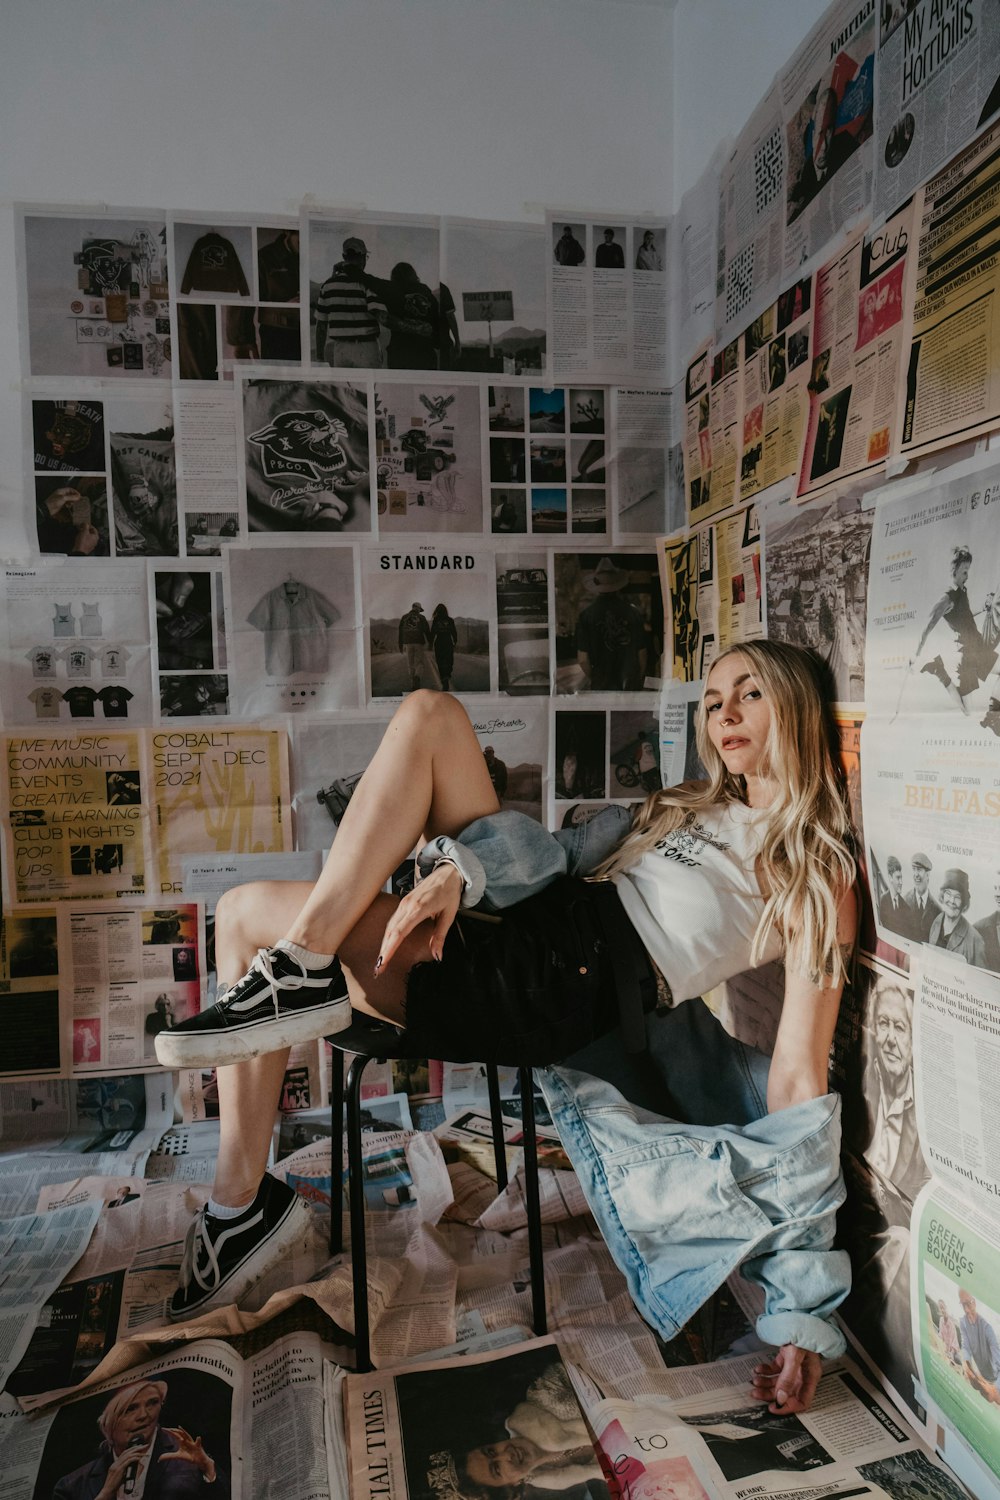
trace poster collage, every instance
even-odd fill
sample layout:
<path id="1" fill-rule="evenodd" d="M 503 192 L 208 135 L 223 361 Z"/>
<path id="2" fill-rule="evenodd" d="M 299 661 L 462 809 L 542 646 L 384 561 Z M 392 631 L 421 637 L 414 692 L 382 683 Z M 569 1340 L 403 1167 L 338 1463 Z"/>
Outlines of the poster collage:
<path id="1" fill-rule="evenodd" d="M 1000 962 L 1000 461 L 991 446 L 1000 424 L 1000 266 L 993 198 L 1000 147 L 1000 14 L 997 1 L 835 2 L 672 218 L 559 211 L 525 224 L 303 208 L 300 217 L 27 207 L 20 210 L 24 461 L 24 555 L 4 565 L 3 984 L 14 1025 L 3 1078 L 63 1080 L 153 1071 L 151 1036 L 210 994 L 205 941 L 214 897 L 273 857 L 288 875 L 314 869 L 396 705 L 415 689 L 456 692 L 470 712 L 500 802 L 558 828 L 699 773 L 692 725 L 700 686 L 718 650 L 762 636 L 814 647 L 829 664 L 868 895 L 859 980 L 844 1000 L 833 1065 L 844 1096 L 853 1292 L 843 1316 L 857 1346 L 921 1427 L 943 1418 L 962 1458 L 1000 1474 L 1000 1344 L 989 1368 L 985 1326 L 1000 1328 L 1000 1215 L 992 1152 Z M 957 119 L 934 102 L 959 70 L 974 99 Z M 940 1247 L 979 1237 L 961 1276 Z M 941 1101 L 962 1096 L 961 1128 Z"/>

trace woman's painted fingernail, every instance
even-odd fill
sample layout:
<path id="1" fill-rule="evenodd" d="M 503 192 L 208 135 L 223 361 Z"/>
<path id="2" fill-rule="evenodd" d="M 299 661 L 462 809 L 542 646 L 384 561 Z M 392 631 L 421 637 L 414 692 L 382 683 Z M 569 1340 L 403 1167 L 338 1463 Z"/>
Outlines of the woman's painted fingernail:
<path id="1" fill-rule="evenodd" d="M 383 957 L 380 953 L 374 966 L 374 976 L 378 977 L 383 965 Z"/>

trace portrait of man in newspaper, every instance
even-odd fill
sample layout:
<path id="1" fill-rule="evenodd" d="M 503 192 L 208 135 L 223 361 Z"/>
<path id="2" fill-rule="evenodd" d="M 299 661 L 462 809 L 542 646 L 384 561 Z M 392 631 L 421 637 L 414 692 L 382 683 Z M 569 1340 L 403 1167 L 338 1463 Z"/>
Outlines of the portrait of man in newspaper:
<path id="1" fill-rule="evenodd" d="M 95 1496 L 141 1494 L 145 1500 L 184 1500 L 210 1493 L 213 1500 L 230 1500 L 229 1431 L 232 1391 L 225 1381 L 193 1369 L 173 1369 L 165 1377 L 138 1378 L 118 1388 L 68 1404 L 58 1411 L 45 1441 L 31 1500 L 94 1500 Z M 74 1455 L 83 1461 L 73 1466 Z"/>

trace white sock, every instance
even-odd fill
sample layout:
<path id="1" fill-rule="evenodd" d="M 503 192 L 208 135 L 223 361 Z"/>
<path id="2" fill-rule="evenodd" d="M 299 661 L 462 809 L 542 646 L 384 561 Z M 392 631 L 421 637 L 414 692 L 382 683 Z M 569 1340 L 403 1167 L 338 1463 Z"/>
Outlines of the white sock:
<path id="1" fill-rule="evenodd" d="M 244 1213 L 252 1201 L 237 1207 L 219 1204 L 211 1195 L 206 1205 L 206 1211 L 213 1217 L 220 1219 L 232 1219 Z"/>
<path id="2" fill-rule="evenodd" d="M 288 953 L 299 961 L 308 970 L 330 967 L 336 954 L 317 954 L 287 939 L 283 938 L 276 943 L 275 948 Z"/>

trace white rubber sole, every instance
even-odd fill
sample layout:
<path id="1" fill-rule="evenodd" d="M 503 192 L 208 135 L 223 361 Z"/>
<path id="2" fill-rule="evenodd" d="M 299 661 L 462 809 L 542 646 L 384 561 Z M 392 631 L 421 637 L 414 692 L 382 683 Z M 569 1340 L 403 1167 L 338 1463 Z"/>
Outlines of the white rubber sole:
<path id="1" fill-rule="evenodd" d="M 261 1021 L 251 1026 L 224 1028 L 211 1032 L 188 1032 L 170 1029 L 161 1032 L 154 1038 L 157 1061 L 165 1068 L 178 1069 L 220 1066 L 248 1060 L 259 1055 L 342 1031 L 351 1025 L 352 1013 L 349 998 L 344 996 L 298 1014 Z"/>
<path id="2" fill-rule="evenodd" d="M 312 1214 L 303 1199 L 297 1196 L 289 1208 L 287 1216 L 275 1229 L 265 1243 L 249 1254 L 212 1293 L 196 1306 L 176 1313 L 168 1304 L 168 1317 L 172 1323 L 192 1320 L 216 1309 L 238 1303 L 291 1253 L 306 1250 L 314 1235 Z"/>

